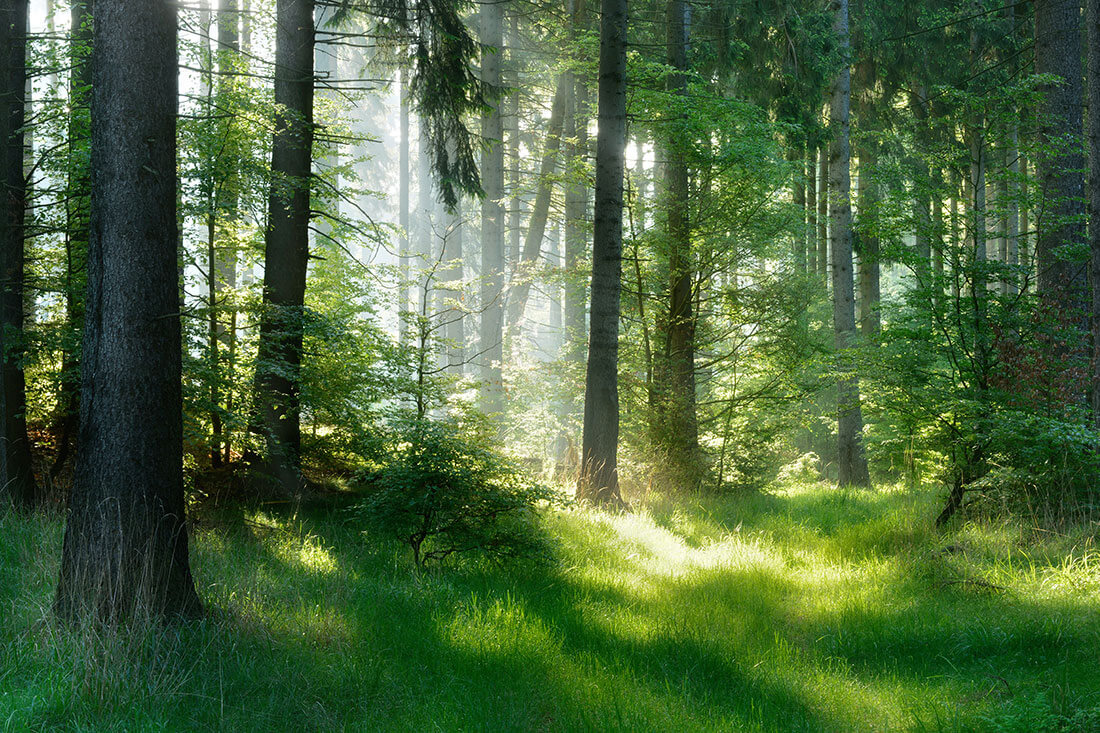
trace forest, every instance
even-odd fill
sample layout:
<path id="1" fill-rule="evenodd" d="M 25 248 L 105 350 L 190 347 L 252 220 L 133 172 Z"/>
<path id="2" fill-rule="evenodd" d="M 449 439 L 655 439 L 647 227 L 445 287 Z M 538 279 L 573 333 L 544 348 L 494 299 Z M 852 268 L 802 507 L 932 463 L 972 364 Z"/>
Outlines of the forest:
<path id="1" fill-rule="evenodd" d="M 0 730 L 587 731 L 1100 731 L 1100 113 L 1100 0 L 0 0 Z"/>

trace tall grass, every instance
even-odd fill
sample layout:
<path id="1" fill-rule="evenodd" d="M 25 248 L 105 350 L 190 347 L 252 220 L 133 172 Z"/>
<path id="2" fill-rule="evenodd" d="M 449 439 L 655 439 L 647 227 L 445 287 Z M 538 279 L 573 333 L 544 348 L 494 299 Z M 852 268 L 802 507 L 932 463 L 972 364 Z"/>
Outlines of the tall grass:
<path id="1" fill-rule="evenodd" d="M 0 518 L 0 729 L 151 730 L 893 730 L 1056 731 L 1100 729 L 1100 559 L 1091 525 L 1068 526 L 1056 532 L 1012 522 L 970 523 L 943 535 L 932 528 L 938 497 L 899 489 L 841 491 L 823 485 L 795 484 L 766 495 L 687 502 L 657 498 L 631 515 L 570 508 L 547 516 L 544 529 L 557 543 L 552 565 L 503 568 L 471 561 L 432 572 L 416 572 L 404 548 L 361 533 L 347 512 L 328 506 L 294 516 L 248 511 L 203 518 L 193 532 L 193 569 L 209 614 L 205 621 L 168 628 L 62 629 L 48 620 L 62 534 L 59 519 Z"/>

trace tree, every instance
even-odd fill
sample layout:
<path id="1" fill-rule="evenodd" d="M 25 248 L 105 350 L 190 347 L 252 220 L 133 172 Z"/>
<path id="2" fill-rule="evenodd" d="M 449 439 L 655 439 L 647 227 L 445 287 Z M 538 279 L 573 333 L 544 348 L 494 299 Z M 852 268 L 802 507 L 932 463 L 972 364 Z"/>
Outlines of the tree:
<path id="1" fill-rule="evenodd" d="M 302 354 L 304 302 L 309 251 L 310 189 L 313 132 L 314 58 L 313 0 L 279 0 L 277 7 L 276 59 L 274 89 L 278 108 L 271 163 L 272 176 L 265 243 L 263 309 L 261 317 L 256 376 L 256 406 L 260 427 L 265 441 L 267 467 L 280 489 L 289 494 L 297 493 L 301 480 L 300 374 Z"/>
<path id="2" fill-rule="evenodd" d="M 92 224 L 88 260 L 88 293 L 82 364 L 82 399 L 77 463 L 65 535 L 55 611 L 66 622 L 90 617 L 110 621 L 142 614 L 160 618 L 197 616 L 202 610 L 189 569 L 182 472 L 181 349 L 177 252 L 175 131 L 177 88 L 175 4 L 164 0 L 99 0 L 96 9 L 92 103 Z"/>
<path id="3" fill-rule="evenodd" d="M 481 117 L 483 143 L 481 175 L 485 195 L 481 205 L 481 306 L 479 360 L 481 367 L 481 408 L 488 414 L 501 413 L 504 408 L 501 366 L 503 358 L 503 313 L 504 221 L 502 202 L 504 195 L 504 146 L 501 107 L 503 37 L 503 9 L 501 3 L 483 4 L 479 12 L 482 53 L 482 81 L 490 88 L 490 102 Z"/>
<path id="4" fill-rule="evenodd" d="M 849 34 L 848 0 L 833 0 L 832 7 L 835 13 L 834 29 L 841 56 L 841 65 L 833 87 L 830 106 L 830 126 L 832 135 L 829 160 L 829 193 L 830 243 L 832 250 L 833 317 L 836 349 L 840 352 L 839 366 L 841 371 L 837 389 L 838 413 L 839 484 L 844 485 L 869 485 L 870 481 L 862 444 L 862 421 L 858 377 L 845 352 L 854 345 L 855 325 L 854 283 L 852 261 L 852 217 L 850 197 L 850 132 L 849 119 L 850 97 Z"/>
<path id="5" fill-rule="evenodd" d="M 24 299 L 24 219 L 26 210 L 27 188 L 24 166 L 27 58 L 28 0 L 1 0 L 0 5 L 0 316 L 0 486 L 9 491 L 17 506 L 25 510 L 34 509 L 39 498 L 33 473 L 26 422 L 26 394 L 22 358 Z"/>
<path id="6" fill-rule="evenodd" d="M 1035 5 L 1035 72 L 1052 76 L 1058 81 L 1042 86 L 1043 97 L 1038 112 L 1039 135 L 1043 150 L 1036 163 L 1042 202 L 1038 209 L 1036 256 L 1038 261 L 1038 292 L 1048 303 L 1084 310 L 1086 295 L 1086 269 L 1082 261 L 1072 250 L 1084 242 L 1084 164 L 1080 150 L 1082 126 L 1082 79 L 1080 33 L 1080 0 L 1036 0 Z"/>
<path id="7" fill-rule="evenodd" d="M 598 504 L 621 505 L 617 466 L 619 423 L 618 382 L 618 322 L 620 317 L 624 156 L 626 140 L 626 68 L 627 0 L 601 0 L 600 49 L 598 94 L 598 129 L 596 155 L 596 175 L 589 345 L 586 378 L 581 464 L 577 493 L 578 497 Z"/>

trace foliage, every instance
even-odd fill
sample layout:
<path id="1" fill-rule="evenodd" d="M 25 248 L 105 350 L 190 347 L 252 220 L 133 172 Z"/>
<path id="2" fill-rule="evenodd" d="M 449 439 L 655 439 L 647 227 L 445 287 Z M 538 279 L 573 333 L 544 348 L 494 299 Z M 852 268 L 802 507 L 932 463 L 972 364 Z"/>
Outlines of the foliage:
<path id="1" fill-rule="evenodd" d="M 410 546 L 416 566 L 444 560 L 454 554 L 476 552 L 500 561 L 544 555 L 546 548 L 535 523 L 539 510 L 556 499 L 553 491 L 528 478 L 521 470 L 480 440 L 469 435 L 465 426 L 415 419 L 379 434 L 367 454 L 381 465 L 362 473 L 358 481 L 368 495 L 357 514 L 369 524 Z"/>

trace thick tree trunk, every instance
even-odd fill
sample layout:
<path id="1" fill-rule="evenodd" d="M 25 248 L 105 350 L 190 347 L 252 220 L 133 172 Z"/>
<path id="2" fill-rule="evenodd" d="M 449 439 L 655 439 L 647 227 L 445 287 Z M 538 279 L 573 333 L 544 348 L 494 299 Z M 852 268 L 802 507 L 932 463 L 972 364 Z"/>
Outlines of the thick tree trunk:
<path id="1" fill-rule="evenodd" d="M 275 100 L 279 106 L 272 155 L 272 177 L 265 242 L 264 289 L 256 373 L 256 405 L 266 445 L 268 468 L 279 487 L 288 494 L 297 493 L 301 484 L 300 369 L 302 352 L 304 303 L 308 258 L 313 121 L 314 65 L 313 0 L 278 0 L 277 9 Z"/>
<path id="2" fill-rule="evenodd" d="M 33 473 L 26 421 L 26 394 L 22 358 L 23 349 L 25 216 L 27 208 L 27 191 L 24 170 L 24 153 L 25 95 L 27 78 L 26 37 L 28 22 L 28 0 L 0 0 L 0 492 L 8 491 L 17 507 L 30 511 L 38 505 L 40 498 Z"/>
<path id="3" fill-rule="evenodd" d="M 831 227 L 830 242 L 833 254 L 832 271 L 835 340 L 840 356 L 842 372 L 848 372 L 838 381 L 838 460 L 840 485 L 869 485 L 870 481 L 862 443 L 862 421 L 858 377 L 850 358 L 845 356 L 845 351 L 854 345 L 855 327 L 854 289 L 852 259 L 852 217 L 850 197 L 850 140 L 849 111 L 850 107 L 849 26 L 848 0 L 833 0 L 832 7 L 835 14 L 834 30 L 844 62 L 833 87 L 830 108 L 831 141 L 829 161 L 829 211 Z"/>
<path id="4" fill-rule="evenodd" d="M 490 87 L 492 95 L 489 108 L 482 112 L 481 126 L 483 142 L 482 161 L 482 183 L 485 194 L 481 208 L 481 309 L 478 359 L 481 380 L 480 405 L 483 412 L 490 415 L 502 413 L 505 407 L 502 375 L 503 345 L 504 227 L 504 214 L 502 204 L 504 196 L 504 155 L 503 122 L 501 111 L 503 35 L 503 7 L 499 2 L 480 5 L 480 34 L 483 49 L 481 67 L 482 81 Z"/>
<path id="5" fill-rule="evenodd" d="M 539 171 L 536 198 L 531 213 L 522 253 L 513 273 L 511 291 L 509 295 L 507 311 L 508 331 L 514 334 L 522 319 L 535 270 L 541 255 L 549 213 L 553 184 L 553 178 L 561 143 L 567 94 L 568 74 L 563 73 L 558 80 L 551 110 Z"/>
<path id="6" fill-rule="evenodd" d="M 1041 202 L 1037 224 L 1038 292 L 1043 299 L 1060 308 L 1079 308 L 1083 315 L 1086 307 L 1087 279 L 1085 262 L 1066 253 L 1086 240 L 1084 228 L 1084 163 L 1080 151 L 1082 127 L 1082 80 L 1079 0 L 1035 0 L 1035 70 L 1037 74 L 1050 74 L 1059 79 L 1058 83 L 1045 85 L 1038 115 L 1040 141 L 1053 150 L 1039 157 L 1037 164 Z"/>
<path id="7" fill-rule="evenodd" d="M 618 380 L 618 324 L 620 315 L 624 155 L 626 140 L 626 70 L 627 0 L 601 0 L 601 13 L 596 170 L 593 267 L 591 294 L 591 319 L 586 381 L 581 466 L 577 492 L 578 498 L 605 505 L 621 506 L 617 467 L 617 451 L 619 427 Z"/>
<path id="8" fill-rule="evenodd" d="M 139 614 L 161 617 L 196 616 L 202 611 L 189 569 L 182 472 L 181 344 L 177 258 L 175 127 L 177 91 L 175 4 L 162 0 L 98 0 L 92 100 L 92 234 L 89 250 L 87 315 L 84 340 L 82 405 L 77 466 L 64 542 L 55 610 L 67 622 L 88 617 L 111 621 Z"/>

